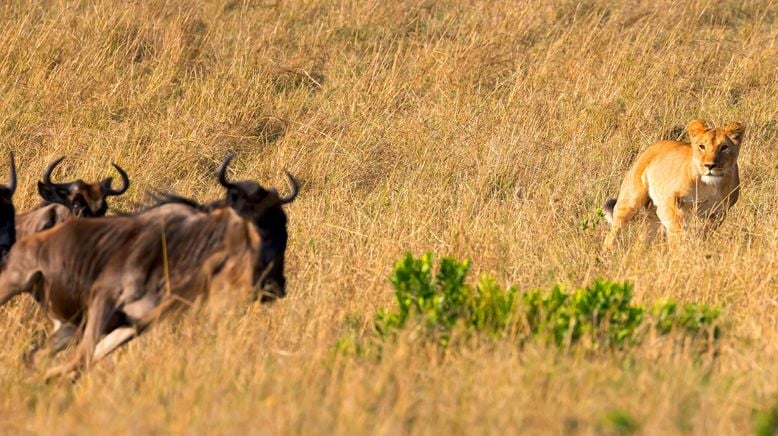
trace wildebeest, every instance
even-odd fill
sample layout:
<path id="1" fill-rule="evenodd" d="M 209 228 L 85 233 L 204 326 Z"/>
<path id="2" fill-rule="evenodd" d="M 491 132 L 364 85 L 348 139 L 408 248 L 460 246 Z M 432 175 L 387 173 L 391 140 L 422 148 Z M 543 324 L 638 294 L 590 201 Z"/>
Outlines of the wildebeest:
<path id="1" fill-rule="evenodd" d="M 203 206 L 180 197 L 168 196 L 159 204 L 134 216 L 115 216 L 71 221 L 20 240 L 9 254 L 6 267 L 0 274 L 0 306 L 21 292 L 29 292 L 53 320 L 83 326 L 82 337 L 73 359 L 67 364 L 49 371 L 47 377 L 69 373 L 103 356 L 141 332 L 164 311 L 177 303 L 191 301 L 207 292 L 211 281 L 237 286 L 251 286 L 262 291 L 263 299 L 285 297 L 284 257 L 287 245 L 287 218 L 282 206 L 294 200 L 299 189 L 298 182 L 288 174 L 293 191 L 288 197 L 281 198 L 274 189 L 268 190 L 253 181 L 229 182 L 225 175 L 232 157 L 228 157 L 219 168 L 218 179 L 227 192 L 224 202 Z"/>
<path id="2" fill-rule="evenodd" d="M 0 262 L 4 260 L 16 240 L 15 219 L 15 210 L 12 199 L 15 192 L 17 183 L 15 163 L 13 152 L 9 153 L 10 165 L 10 171 L 8 185 L 0 185 Z"/>
<path id="3" fill-rule="evenodd" d="M 65 158 L 61 157 L 52 162 L 43 173 L 42 181 L 38 181 L 38 191 L 43 201 L 40 207 L 33 210 L 19 215 L 16 220 L 17 239 L 21 239 L 25 236 L 45 230 L 68 220 L 73 217 L 97 217 L 105 215 L 108 208 L 107 197 L 120 195 L 126 192 L 130 184 L 129 178 L 124 170 L 116 164 L 112 164 L 119 174 L 122 180 L 122 185 L 120 189 L 113 189 L 112 184 L 112 177 L 108 177 L 99 182 L 87 183 L 80 179 L 64 183 L 58 183 L 52 182 L 51 177 L 54 170 Z"/>

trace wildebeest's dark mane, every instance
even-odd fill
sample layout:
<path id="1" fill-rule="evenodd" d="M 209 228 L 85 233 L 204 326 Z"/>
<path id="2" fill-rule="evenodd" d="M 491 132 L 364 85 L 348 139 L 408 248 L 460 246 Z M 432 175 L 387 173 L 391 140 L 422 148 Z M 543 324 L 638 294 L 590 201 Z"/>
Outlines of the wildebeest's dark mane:
<path id="1" fill-rule="evenodd" d="M 213 200 L 203 204 L 193 199 L 169 192 L 157 191 L 151 191 L 147 194 L 151 204 L 136 204 L 132 211 L 114 211 L 115 215 L 120 216 L 131 216 L 141 214 L 158 208 L 167 205 L 174 204 L 187 206 L 202 212 L 209 212 L 217 209 L 226 207 L 227 205 L 224 199 Z"/>
<path id="2" fill-rule="evenodd" d="M 150 196 L 154 203 L 146 208 L 144 211 L 158 208 L 165 205 L 174 204 L 185 205 L 201 211 L 207 211 L 209 210 L 207 206 L 200 203 L 195 200 L 172 193 L 168 192 L 151 192 Z"/>
<path id="3" fill-rule="evenodd" d="M 115 211 L 115 215 L 122 216 L 131 216 L 141 214 L 158 208 L 166 205 L 175 204 L 187 206 L 200 211 L 206 212 L 214 208 L 208 204 L 202 204 L 192 199 L 168 192 L 158 191 L 150 191 L 147 196 L 150 200 L 150 204 L 136 204 L 132 211 Z"/>

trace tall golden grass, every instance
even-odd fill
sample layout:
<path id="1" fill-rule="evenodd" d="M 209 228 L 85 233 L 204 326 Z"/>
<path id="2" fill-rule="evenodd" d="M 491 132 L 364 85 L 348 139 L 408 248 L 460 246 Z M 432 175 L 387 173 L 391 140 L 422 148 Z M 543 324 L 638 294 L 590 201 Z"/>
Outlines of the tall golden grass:
<path id="1" fill-rule="evenodd" d="M 74 383 L 46 383 L 20 361 L 34 331 L 47 325 L 24 297 L 0 311 L 0 428 L 5 433 L 381 433 L 599 433 L 637 428 L 646 433 L 732 434 L 752 431 L 756 413 L 778 406 L 778 6 L 773 0 L 717 1 L 401 1 L 58 1 L 3 1 L 0 11 L 0 142 L 16 152 L 21 186 L 14 200 L 20 212 L 37 205 L 35 183 L 46 164 L 60 155 L 69 156 L 54 177 L 94 179 L 110 174 L 110 161 L 120 163 L 132 176 L 132 190 L 111 205 L 126 211 L 154 186 L 205 200 L 222 194 L 212 173 L 227 152 L 238 153 L 234 176 L 284 188 L 284 167 L 302 180 L 301 197 L 290 207 L 289 298 L 269 307 L 230 302 L 231 292 L 216 297 L 209 309 L 166 320 Z M 375 309 L 393 304 L 387 277 L 394 261 L 405 251 L 472 257 L 475 269 L 524 288 L 586 284 L 597 276 L 634 281 L 639 302 L 664 297 L 722 305 L 727 326 L 715 360 L 663 342 L 648 342 L 627 353 L 579 354 L 536 345 L 480 344 L 444 351 L 400 338 L 377 360 L 334 353 L 334 343 L 350 328 L 369 338 Z M 596 214 L 638 152 L 656 140 L 685 137 L 682 127 L 696 117 L 718 125 L 737 118 L 748 127 L 740 158 L 742 197 L 719 231 L 707 240 L 692 236 L 676 251 L 659 244 L 646 248 L 637 225 L 614 255 L 603 256 L 600 247 L 607 227 Z"/>

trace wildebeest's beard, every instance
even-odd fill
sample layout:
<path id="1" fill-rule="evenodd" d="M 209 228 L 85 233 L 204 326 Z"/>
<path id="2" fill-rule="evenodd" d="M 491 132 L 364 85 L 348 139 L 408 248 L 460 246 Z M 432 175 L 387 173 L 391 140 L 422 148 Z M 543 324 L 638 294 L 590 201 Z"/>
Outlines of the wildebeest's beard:
<path id="1" fill-rule="evenodd" d="M 233 209 L 242 217 L 252 223 L 259 234 L 261 239 L 257 262 L 254 266 L 253 279 L 253 285 L 261 291 L 263 303 L 286 296 L 285 286 L 284 265 L 288 236 L 286 215 L 275 192 L 266 190 L 254 182 L 245 181 L 237 183 L 228 190 L 227 201 L 227 206 Z"/>
<path id="2" fill-rule="evenodd" d="M 278 206 L 266 212 L 264 216 L 260 217 L 255 224 L 259 232 L 261 239 L 259 258 L 255 267 L 253 278 L 254 286 L 259 287 L 262 291 L 261 301 L 266 302 L 278 298 L 283 298 L 286 294 L 285 286 L 286 282 L 284 273 L 285 255 L 288 240 L 287 219 L 282 207 Z"/>
<path id="3" fill-rule="evenodd" d="M 0 188 L 0 261 L 4 260 L 11 248 L 14 244 L 16 239 L 15 222 L 15 210 L 11 200 L 12 193 L 6 188 Z"/>
<path id="4" fill-rule="evenodd" d="M 286 282 L 284 273 L 285 253 L 288 239 L 287 218 L 282 206 L 293 201 L 299 190 L 299 183 L 287 172 L 293 192 L 285 198 L 280 197 L 275 189 L 267 190 L 257 183 L 252 181 L 229 182 L 226 177 L 226 170 L 233 156 L 228 156 L 224 161 L 219 169 L 218 174 L 219 181 L 227 190 L 226 204 L 244 218 L 254 225 L 261 237 L 259 256 L 254 267 L 253 280 L 254 286 L 262 291 L 262 301 L 271 301 L 275 299 L 285 297 L 286 293 L 285 286 Z"/>
<path id="5" fill-rule="evenodd" d="M 9 179 L 8 184 L 4 186 L 0 186 L 0 262 L 4 263 L 6 257 L 11 248 L 14 244 L 16 239 L 15 220 L 15 209 L 13 205 L 12 198 L 15 192 L 17 181 L 14 154 L 9 152 L 10 164 Z"/>

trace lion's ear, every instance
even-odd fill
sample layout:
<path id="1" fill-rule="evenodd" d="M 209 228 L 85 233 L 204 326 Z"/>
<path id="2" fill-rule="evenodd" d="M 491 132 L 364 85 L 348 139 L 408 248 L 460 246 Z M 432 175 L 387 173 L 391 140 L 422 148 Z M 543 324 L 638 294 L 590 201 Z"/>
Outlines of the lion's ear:
<path id="1" fill-rule="evenodd" d="M 724 129 L 726 135 L 734 142 L 738 144 L 742 141 L 745 129 L 742 123 L 738 122 L 730 122 Z"/>
<path id="2" fill-rule="evenodd" d="M 692 120 L 688 125 L 688 130 L 691 137 L 695 137 L 702 134 L 707 130 L 704 124 L 701 120 Z"/>

